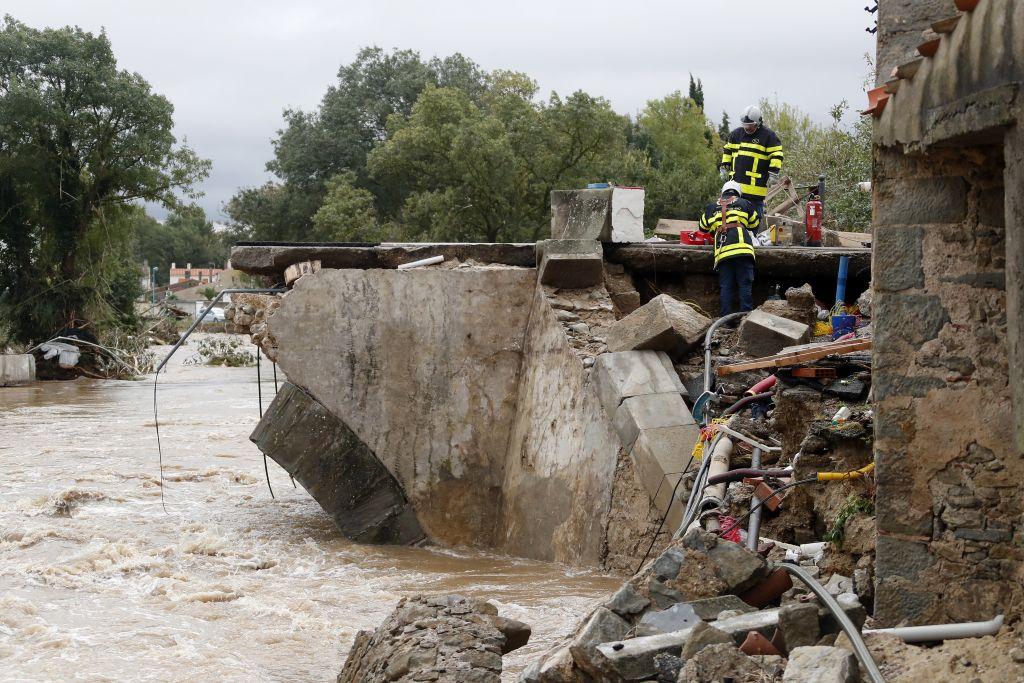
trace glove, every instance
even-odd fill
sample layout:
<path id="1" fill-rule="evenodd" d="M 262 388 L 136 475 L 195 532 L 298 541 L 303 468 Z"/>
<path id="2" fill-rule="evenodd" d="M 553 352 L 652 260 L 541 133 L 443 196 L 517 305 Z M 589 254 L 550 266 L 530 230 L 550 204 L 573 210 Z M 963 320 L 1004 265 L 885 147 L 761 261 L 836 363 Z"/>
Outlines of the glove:
<path id="1" fill-rule="evenodd" d="M 773 184 L 777 182 L 778 181 L 779 173 L 776 171 L 770 171 L 769 174 L 769 182 Z"/>

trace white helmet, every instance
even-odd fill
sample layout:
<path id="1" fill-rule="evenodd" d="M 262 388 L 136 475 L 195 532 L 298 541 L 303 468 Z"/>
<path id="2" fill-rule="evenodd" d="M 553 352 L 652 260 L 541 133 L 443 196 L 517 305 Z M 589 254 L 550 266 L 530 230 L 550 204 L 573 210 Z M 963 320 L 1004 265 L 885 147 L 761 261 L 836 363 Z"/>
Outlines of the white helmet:
<path id="1" fill-rule="evenodd" d="M 742 196 L 742 187 L 738 182 L 731 180 L 722 185 L 721 196 L 725 197 L 727 193 L 733 193 L 737 196 Z"/>
<path id="2" fill-rule="evenodd" d="M 755 105 L 749 105 L 744 111 L 740 119 L 741 124 L 748 124 L 755 123 L 760 125 L 762 122 L 762 114 L 760 109 Z"/>

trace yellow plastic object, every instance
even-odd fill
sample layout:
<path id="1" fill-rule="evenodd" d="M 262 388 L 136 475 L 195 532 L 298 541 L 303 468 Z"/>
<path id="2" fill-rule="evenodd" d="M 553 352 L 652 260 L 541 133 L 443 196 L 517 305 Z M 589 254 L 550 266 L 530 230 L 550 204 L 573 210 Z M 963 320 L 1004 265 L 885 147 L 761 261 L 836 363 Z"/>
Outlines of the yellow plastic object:
<path id="1" fill-rule="evenodd" d="M 816 321 L 814 328 L 814 336 L 818 336 L 831 335 L 832 331 L 832 326 L 830 322 L 824 321 Z"/>
<path id="2" fill-rule="evenodd" d="M 821 472 L 817 473 L 817 477 L 818 481 L 842 481 L 862 478 L 874 470 L 875 463 L 873 462 L 862 468 L 846 472 Z"/>

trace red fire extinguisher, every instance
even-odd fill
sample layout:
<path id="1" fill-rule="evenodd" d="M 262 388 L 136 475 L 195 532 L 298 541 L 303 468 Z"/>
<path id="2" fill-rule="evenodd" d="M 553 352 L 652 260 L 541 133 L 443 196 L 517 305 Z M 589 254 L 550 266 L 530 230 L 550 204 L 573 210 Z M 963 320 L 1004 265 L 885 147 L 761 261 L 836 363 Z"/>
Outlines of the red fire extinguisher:
<path id="1" fill-rule="evenodd" d="M 806 204 L 806 246 L 820 247 L 822 243 L 822 222 L 823 204 L 817 196 L 813 196 Z"/>

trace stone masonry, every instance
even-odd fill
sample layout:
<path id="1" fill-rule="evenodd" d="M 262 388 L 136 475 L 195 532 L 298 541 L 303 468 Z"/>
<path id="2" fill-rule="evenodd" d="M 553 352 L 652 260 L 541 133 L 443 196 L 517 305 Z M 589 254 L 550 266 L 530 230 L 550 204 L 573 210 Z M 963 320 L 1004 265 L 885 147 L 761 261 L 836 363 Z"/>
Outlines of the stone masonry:
<path id="1" fill-rule="evenodd" d="M 874 156 L 873 361 L 878 524 L 876 619 L 882 625 L 982 620 L 1003 612 L 1011 618 L 1024 614 L 1024 495 L 1020 483 L 1024 475 L 1021 384 L 1022 286 L 1024 255 L 1021 236 L 1022 165 L 1020 84 L 1024 77 L 1024 4 L 1007 0 L 985 0 L 944 38 L 934 58 L 926 60 L 912 80 L 904 80 L 876 123 Z M 883 81 L 892 56 L 919 37 L 921 25 L 953 15 L 952 3 L 885 1 L 880 2 L 879 69 Z"/>

